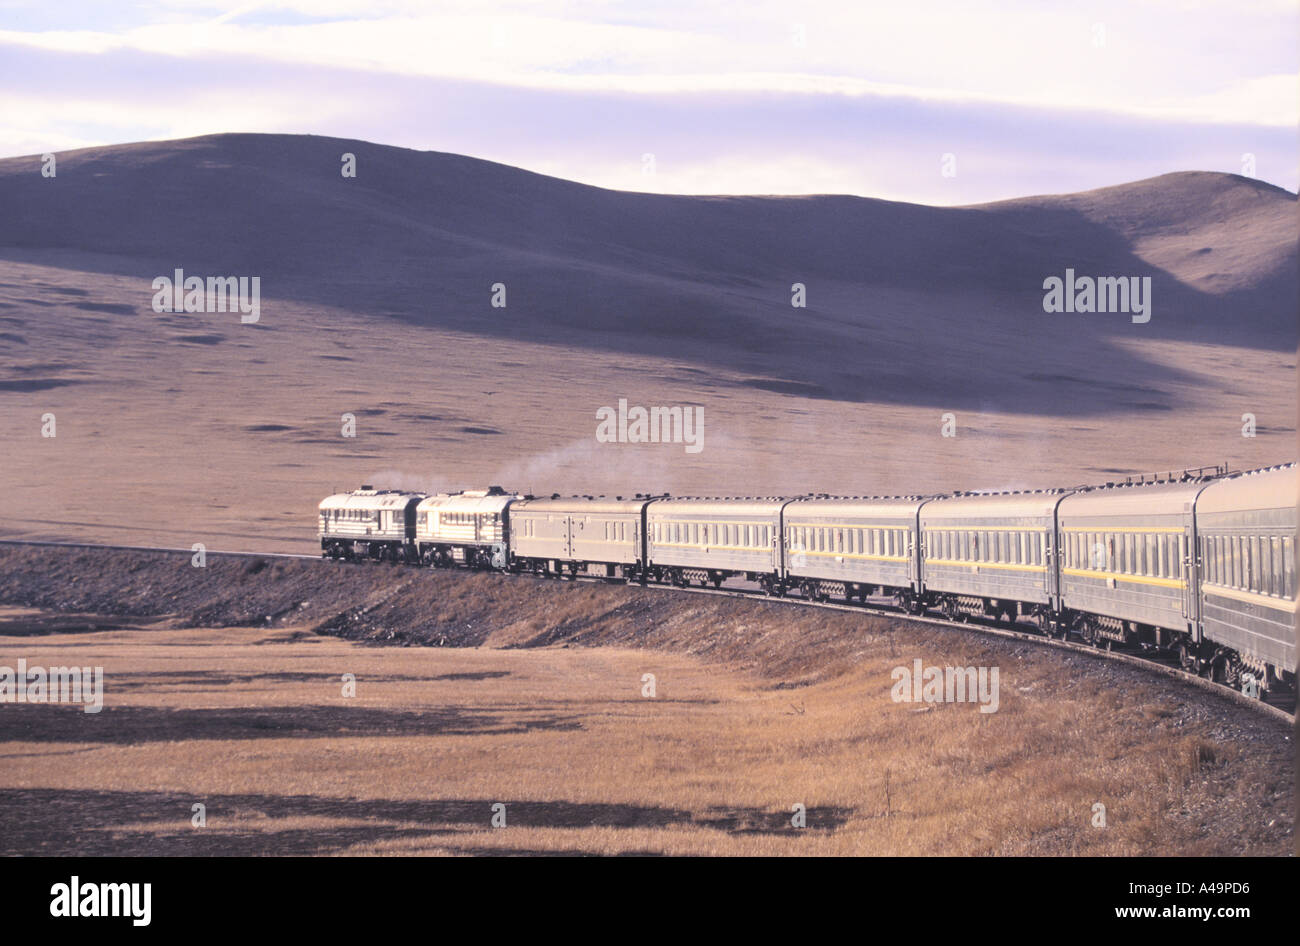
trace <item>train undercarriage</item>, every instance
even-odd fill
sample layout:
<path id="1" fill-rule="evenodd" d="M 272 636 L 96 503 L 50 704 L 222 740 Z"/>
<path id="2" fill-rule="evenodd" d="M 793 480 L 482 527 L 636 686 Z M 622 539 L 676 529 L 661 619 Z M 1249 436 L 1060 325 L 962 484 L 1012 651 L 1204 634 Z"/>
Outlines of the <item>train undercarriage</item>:
<path id="1" fill-rule="evenodd" d="M 894 606 L 912 615 L 934 611 L 953 621 L 987 620 L 1014 626 L 1027 621 L 1044 635 L 1063 640 L 1073 638 L 1101 649 L 1132 648 L 1176 657 L 1182 669 L 1257 697 L 1275 691 L 1295 693 L 1296 674 L 1207 641 L 1195 642 L 1188 630 L 1181 631 L 1077 611 L 1056 612 L 1047 605 L 1010 600 L 934 592 L 918 595 L 910 588 L 817 579 L 784 579 L 775 574 L 688 567 L 578 561 L 511 557 L 507 571 L 514 573 L 573 580 L 582 575 L 642 584 L 652 582 L 684 588 L 694 586 L 720 588 L 728 579 L 742 579 L 757 584 L 767 596 L 784 597 L 796 590 L 805 601 L 866 604 L 869 598 L 888 598 Z M 495 567 L 491 547 L 322 539 L 322 557 L 345 561 L 399 562 L 447 568 L 489 569 Z"/>
<path id="2" fill-rule="evenodd" d="M 369 561 L 414 564 L 420 560 L 414 546 L 400 540 L 356 540 L 331 538 L 322 540 L 321 557 L 341 561 Z"/>

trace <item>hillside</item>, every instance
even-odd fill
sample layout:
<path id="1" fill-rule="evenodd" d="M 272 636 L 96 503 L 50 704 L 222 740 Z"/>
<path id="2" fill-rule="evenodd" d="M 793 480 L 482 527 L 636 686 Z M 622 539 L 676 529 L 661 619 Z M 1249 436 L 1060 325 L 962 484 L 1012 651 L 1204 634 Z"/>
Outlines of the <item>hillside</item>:
<path id="1" fill-rule="evenodd" d="M 0 410 L 11 488 L 0 497 L 0 534 L 157 540 L 245 548 L 253 537 L 301 549 L 313 504 L 325 492 L 364 481 L 428 489 L 499 483 L 530 491 L 878 492 L 1054 485 L 1223 461 L 1249 468 L 1294 456 L 1297 275 L 1296 195 L 1237 176 L 1192 171 L 1081 193 L 946 209 L 845 196 L 693 197 L 607 191 L 462 156 L 311 136 L 234 134 L 60 153 L 55 178 L 42 178 L 38 156 L 0 160 Z M 708 416 L 704 451 L 595 442 L 595 411 L 625 398 L 635 405 L 703 405 Z M 154 313 L 151 280 L 180 268 L 188 275 L 261 277 L 260 321 L 246 326 L 230 313 Z M 1151 276 L 1151 321 L 1138 325 L 1126 313 L 1044 313 L 1042 281 L 1070 269 L 1080 276 Z M 38 436 L 46 413 L 58 416 L 58 439 Z M 340 176 L 342 153 L 356 154 L 358 177 Z M 790 306 L 794 282 L 806 284 L 807 307 Z M 343 414 L 358 418 L 356 438 L 340 436 Z M 953 413 L 957 437 L 940 438 L 941 417 Z M 506 285 L 507 306 L 491 306 L 493 284 Z M 1245 413 L 1255 417 L 1256 437 L 1241 436 Z"/>

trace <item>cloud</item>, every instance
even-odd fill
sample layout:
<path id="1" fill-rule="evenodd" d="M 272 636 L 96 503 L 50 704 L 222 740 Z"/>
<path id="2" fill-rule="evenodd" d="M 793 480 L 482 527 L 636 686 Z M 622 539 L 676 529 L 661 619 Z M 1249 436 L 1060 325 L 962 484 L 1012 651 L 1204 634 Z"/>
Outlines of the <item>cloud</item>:
<path id="1" fill-rule="evenodd" d="M 1102 2 L 1083 13 L 1026 3 L 959 3 L 954 0 L 861 8 L 821 2 L 705 6 L 673 0 L 652 9 L 617 3 L 492 1 L 443 3 L 434 17 L 419 3 L 284 2 L 236 4 L 172 0 L 106 11 L 98 4 L 60 6 L 57 18 L 23 5 L 0 5 L 0 153 L 9 154 L 225 131 L 309 132 L 470 154 L 601 186 L 685 193 L 849 193 L 950 204 L 1087 188 L 1183 169 L 1241 171 L 1244 154 L 1253 154 L 1261 178 L 1297 189 L 1296 9 L 1277 3 Z M 957 177 L 939 175 L 940 156 L 957 155 Z M 643 175 L 645 154 L 654 154 L 655 176 Z"/>

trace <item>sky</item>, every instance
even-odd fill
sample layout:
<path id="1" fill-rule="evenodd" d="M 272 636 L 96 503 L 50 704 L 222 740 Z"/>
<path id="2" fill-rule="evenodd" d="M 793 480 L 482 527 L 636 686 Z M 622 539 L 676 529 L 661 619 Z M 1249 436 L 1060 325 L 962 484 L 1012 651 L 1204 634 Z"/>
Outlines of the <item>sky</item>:
<path id="1" fill-rule="evenodd" d="M 877 2 L 684 0 L 626 3 L 609 0 L 475 0 L 468 2 L 313 0 L 241 4 L 185 0 L 114 2 L 0 0 L 0 157 L 223 132 L 311 133 L 471 155 L 590 184 L 627 190 L 699 194 L 839 193 L 947 205 L 1083 190 L 1189 169 L 1250 174 L 1294 192 L 1300 184 L 1300 0 L 1097 0 L 1088 3 L 1014 0 L 916 0 Z"/>

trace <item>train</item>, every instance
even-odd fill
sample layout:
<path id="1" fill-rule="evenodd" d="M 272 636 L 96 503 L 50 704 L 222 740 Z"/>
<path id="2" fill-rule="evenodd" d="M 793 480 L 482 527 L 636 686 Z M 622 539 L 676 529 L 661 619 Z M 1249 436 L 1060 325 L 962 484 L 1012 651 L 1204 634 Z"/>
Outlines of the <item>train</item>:
<path id="1" fill-rule="evenodd" d="M 1296 689 L 1297 464 L 1239 472 L 1216 468 L 1095 486 L 884 497 L 675 497 L 668 495 L 538 497 L 492 488 L 433 494 L 364 487 L 329 496 L 318 505 L 321 556 L 339 560 L 372 560 L 438 567 L 463 567 L 562 578 L 590 576 L 632 583 L 714 587 L 747 581 L 768 595 L 862 603 L 881 598 L 911 614 L 935 612 L 955 621 L 982 619 L 1010 625 L 1031 624 L 1044 634 L 1107 648 L 1128 646 L 1175 655 L 1183 668 L 1253 694 Z"/>

